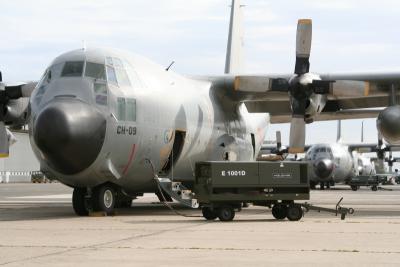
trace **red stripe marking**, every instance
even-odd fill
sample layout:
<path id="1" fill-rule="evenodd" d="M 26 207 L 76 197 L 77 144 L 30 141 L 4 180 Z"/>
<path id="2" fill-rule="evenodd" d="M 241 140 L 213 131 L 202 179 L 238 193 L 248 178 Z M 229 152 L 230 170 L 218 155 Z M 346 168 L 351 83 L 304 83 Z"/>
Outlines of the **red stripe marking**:
<path id="1" fill-rule="evenodd" d="M 131 165 L 134 155 L 136 146 L 136 144 L 133 144 L 132 147 L 128 162 L 123 171 L 123 175 L 125 175 L 128 170 L 130 165 Z"/>

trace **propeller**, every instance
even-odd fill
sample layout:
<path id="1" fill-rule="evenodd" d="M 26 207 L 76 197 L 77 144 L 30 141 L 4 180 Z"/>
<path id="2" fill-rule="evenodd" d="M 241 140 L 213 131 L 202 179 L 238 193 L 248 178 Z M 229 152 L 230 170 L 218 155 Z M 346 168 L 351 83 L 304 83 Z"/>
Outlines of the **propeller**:
<path id="1" fill-rule="evenodd" d="M 385 154 L 388 149 L 388 147 L 383 143 L 383 139 L 381 134 L 378 131 L 378 144 L 375 150 L 376 151 L 377 157 L 378 167 L 380 171 L 384 171 Z"/>
<path id="2" fill-rule="evenodd" d="M 9 153 L 9 145 L 8 141 L 7 132 L 4 121 L 4 113 L 6 106 L 5 107 L 6 101 L 6 96 L 5 85 L 2 80 L 2 75 L 0 71 L 0 157 L 8 157 Z"/>
<path id="3" fill-rule="evenodd" d="M 4 121 L 7 108 L 7 105 L 11 99 L 17 99 L 23 97 L 23 85 L 10 86 L 6 86 L 2 79 L 2 74 L 0 71 L 0 158 L 4 157 L 8 157 L 9 153 L 9 148 L 10 144 L 14 143 L 15 139 L 12 134 L 12 133 L 7 130 L 6 126 Z"/>
<path id="4" fill-rule="evenodd" d="M 282 146 L 281 136 L 281 132 L 280 131 L 276 131 L 276 151 L 275 151 L 277 155 L 282 156 L 284 156 L 282 155 L 288 152 L 288 151 L 286 147 L 284 146 Z"/>
<path id="5" fill-rule="evenodd" d="M 276 91 L 285 91 L 289 92 L 292 115 L 290 130 L 289 149 L 289 153 L 293 153 L 295 154 L 304 152 L 306 123 L 306 110 L 309 104 L 309 99 L 312 94 L 325 94 L 329 93 L 330 86 L 334 81 L 321 80 L 319 76 L 315 74 L 309 73 L 310 65 L 309 59 L 311 51 L 312 31 L 312 20 L 308 19 L 300 19 L 297 26 L 296 45 L 296 58 L 294 74 L 288 81 L 282 78 L 271 79 L 271 90 Z"/>

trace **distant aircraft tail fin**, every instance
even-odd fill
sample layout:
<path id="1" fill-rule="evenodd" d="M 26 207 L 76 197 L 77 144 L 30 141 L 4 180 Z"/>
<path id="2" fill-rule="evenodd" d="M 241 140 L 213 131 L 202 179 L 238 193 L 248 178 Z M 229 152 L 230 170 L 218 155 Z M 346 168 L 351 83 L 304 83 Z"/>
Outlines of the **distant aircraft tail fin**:
<path id="1" fill-rule="evenodd" d="M 342 137 L 341 124 L 341 120 L 338 120 L 337 131 L 337 137 L 336 141 L 337 143 L 341 143 L 342 141 Z"/>
<path id="2" fill-rule="evenodd" d="M 362 121 L 361 124 L 361 143 L 364 143 L 364 121 Z"/>
<path id="3" fill-rule="evenodd" d="M 243 21 L 242 7 L 240 4 L 240 0 L 232 0 L 231 13 L 229 29 L 229 34 L 227 48 L 225 67 L 225 74 L 239 73 L 243 72 L 243 30 L 242 19 Z"/>

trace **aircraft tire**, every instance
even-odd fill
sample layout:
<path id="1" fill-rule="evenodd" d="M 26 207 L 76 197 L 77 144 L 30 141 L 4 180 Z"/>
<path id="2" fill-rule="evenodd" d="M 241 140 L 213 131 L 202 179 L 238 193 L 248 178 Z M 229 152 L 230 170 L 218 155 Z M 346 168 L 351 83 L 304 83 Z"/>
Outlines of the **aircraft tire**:
<path id="1" fill-rule="evenodd" d="M 72 200 L 73 208 L 75 212 L 78 216 L 87 216 L 89 213 L 86 202 L 85 198 L 86 192 L 87 194 L 86 188 L 74 188 L 73 193 Z"/>
<path id="2" fill-rule="evenodd" d="M 221 221 L 232 221 L 235 216 L 235 212 L 232 206 L 223 206 L 218 209 L 218 217 L 220 220 Z"/>
<path id="3" fill-rule="evenodd" d="M 287 216 L 288 220 L 292 221 L 296 221 L 300 220 L 303 216 L 303 211 L 301 206 L 297 204 L 292 204 L 294 205 L 290 205 L 287 210 Z"/>
<path id="4" fill-rule="evenodd" d="M 287 214 L 287 206 L 280 203 L 276 204 L 272 207 L 272 214 L 274 218 L 278 220 L 282 220 L 286 218 Z"/>
<path id="5" fill-rule="evenodd" d="M 92 200 L 93 204 L 93 207 L 95 211 L 100 211 L 104 212 L 108 215 L 109 215 L 113 214 L 116 203 L 116 196 L 114 188 L 111 186 L 106 184 L 94 189 L 93 192 Z"/>
<path id="6" fill-rule="evenodd" d="M 202 210 L 203 217 L 207 220 L 215 220 L 218 216 L 215 211 L 214 211 L 207 207 L 203 207 Z"/>

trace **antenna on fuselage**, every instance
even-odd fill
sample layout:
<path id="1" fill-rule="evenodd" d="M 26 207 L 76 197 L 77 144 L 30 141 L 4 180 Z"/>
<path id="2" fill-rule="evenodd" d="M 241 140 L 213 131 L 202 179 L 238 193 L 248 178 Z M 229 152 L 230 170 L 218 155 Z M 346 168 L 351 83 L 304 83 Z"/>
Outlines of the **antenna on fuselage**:
<path id="1" fill-rule="evenodd" d="M 82 50 L 85 51 L 86 49 L 86 41 L 84 40 L 82 40 Z"/>
<path id="2" fill-rule="evenodd" d="M 175 61 L 172 61 L 166 69 L 166 71 L 170 71 L 168 70 L 174 65 Z"/>

